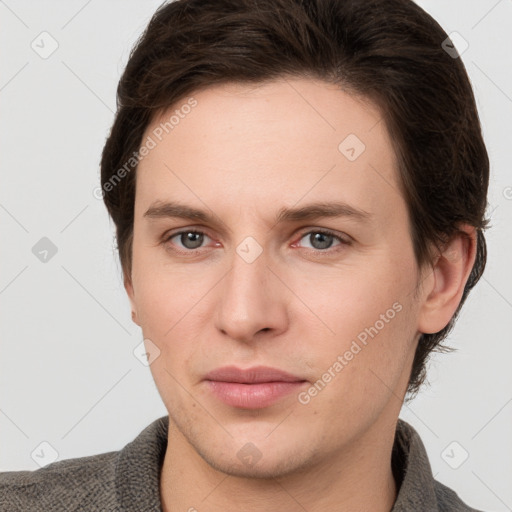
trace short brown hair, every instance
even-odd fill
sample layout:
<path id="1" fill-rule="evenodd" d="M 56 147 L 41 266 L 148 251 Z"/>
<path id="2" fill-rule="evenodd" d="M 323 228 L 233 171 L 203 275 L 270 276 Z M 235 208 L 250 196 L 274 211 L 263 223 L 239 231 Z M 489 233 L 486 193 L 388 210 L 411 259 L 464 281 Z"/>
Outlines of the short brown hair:
<path id="1" fill-rule="evenodd" d="M 216 84 L 232 82 L 260 83 L 287 76 L 318 78 L 373 101 L 379 108 L 395 146 L 401 190 L 407 203 L 415 257 L 420 267 L 432 261 L 431 245 L 438 247 L 459 232 L 460 223 L 468 223 L 477 229 L 477 256 L 458 308 L 448 325 L 438 333 L 421 335 L 415 355 L 408 388 L 409 398 L 415 395 L 426 377 L 426 363 L 431 352 L 452 350 L 440 344 L 449 332 L 469 292 L 481 277 L 486 264 L 486 244 L 483 231 L 488 225 L 486 216 L 489 163 L 473 93 L 465 68 L 460 58 L 444 50 L 442 44 L 448 36 L 436 21 L 411 0 L 177 0 L 160 6 L 132 51 L 117 90 L 117 113 L 102 153 L 101 178 L 104 202 L 115 224 L 120 261 L 125 279 L 131 280 L 132 246 L 135 192 L 136 155 L 149 123 L 185 96 Z"/>

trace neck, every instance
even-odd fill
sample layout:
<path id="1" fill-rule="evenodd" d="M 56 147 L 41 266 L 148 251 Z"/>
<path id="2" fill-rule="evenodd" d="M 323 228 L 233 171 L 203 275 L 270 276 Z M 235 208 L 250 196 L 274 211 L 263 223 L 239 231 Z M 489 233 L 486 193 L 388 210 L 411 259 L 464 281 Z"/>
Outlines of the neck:
<path id="1" fill-rule="evenodd" d="M 223 512 L 227 510 L 250 510 L 254 512 L 276 512 L 304 510 L 311 512 L 330 510 L 390 512 L 397 497 L 397 487 L 392 473 L 391 454 L 397 421 L 388 421 L 384 427 L 379 421 L 343 450 L 332 454 L 329 458 L 296 470 L 284 477 L 267 479 L 232 476 L 213 468 L 200 456 L 176 427 L 169 416 L 168 443 L 160 480 L 160 492 L 163 512 L 198 511 Z"/>

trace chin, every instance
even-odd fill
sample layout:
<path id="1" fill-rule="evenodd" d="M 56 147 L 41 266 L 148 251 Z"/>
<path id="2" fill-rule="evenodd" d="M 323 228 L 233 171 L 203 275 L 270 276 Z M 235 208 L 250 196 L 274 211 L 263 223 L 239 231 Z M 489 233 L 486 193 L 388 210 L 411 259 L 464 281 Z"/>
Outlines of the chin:
<path id="1" fill-rule="evenodd" d="M 245 443 L 241 449 L 236 450 L 233 457 L 228 457 L 225 452 L 223 455 L 211 452 L 204 453 L 196 447 L 197 452 L 213 469 L 234 477 L 267 480 L 276 479 L 308 472 L 315 463 L 313 453 L 308 453 L 298 447 L 289 453 L 277 453 L 277 450 L 272 450 L 271 457 L 267 456 L 256 448 L 252 443 Z"/>

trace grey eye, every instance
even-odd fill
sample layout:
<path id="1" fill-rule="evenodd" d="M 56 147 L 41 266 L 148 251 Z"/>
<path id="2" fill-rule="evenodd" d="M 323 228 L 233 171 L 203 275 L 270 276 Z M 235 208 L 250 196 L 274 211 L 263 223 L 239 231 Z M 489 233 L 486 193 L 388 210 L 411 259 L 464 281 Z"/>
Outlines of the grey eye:
<path id="1" fill-rule="evenodd" d="M 185 249 L 193 250 L 199 248 L 203 243 L 205 235 L 202 233 L 194 231 L 185 231 L 176 234 L 170 239 L 178 237 L 180 242 Z"/>
<path id="2" fill-rule="evenodd" d="M 340 238 L 332 234 L 326 233 L 319 231 L 313 231 L 304 235 L 301 240 L 307 238 L 313 249 L 320 250 L 326 249 L 330 248 L 335 240 Z"/>

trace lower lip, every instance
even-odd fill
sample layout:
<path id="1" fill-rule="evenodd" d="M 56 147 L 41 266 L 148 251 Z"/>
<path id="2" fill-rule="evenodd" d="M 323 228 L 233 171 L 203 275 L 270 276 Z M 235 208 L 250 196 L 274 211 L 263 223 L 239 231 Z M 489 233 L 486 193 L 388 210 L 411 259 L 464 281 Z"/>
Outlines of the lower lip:
<path id="1" fill-rule="evenodd" d="M 286 382 L 279 381 L 262 383 L 248 384 L 206 380 L 210 389 L 216 397 L 228 405 L 235 407 L 247 409 L 260 409 L 271 405 L 283 397 L 293 392 L 297 392 L 299 388 L 303 386 L 306 381 Z"/>

